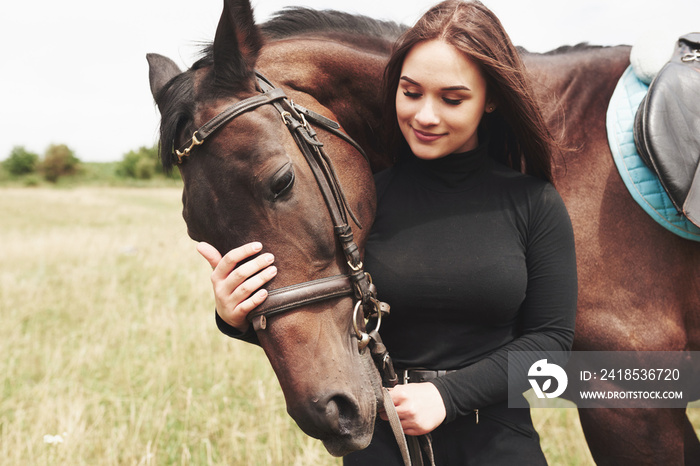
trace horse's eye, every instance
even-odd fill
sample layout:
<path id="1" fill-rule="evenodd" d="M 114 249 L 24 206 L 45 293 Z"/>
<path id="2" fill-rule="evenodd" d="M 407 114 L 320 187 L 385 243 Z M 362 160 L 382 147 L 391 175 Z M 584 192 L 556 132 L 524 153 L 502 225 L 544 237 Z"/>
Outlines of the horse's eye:
<path id="1" fill-rule="evenodd" d="M 274 199 L 276 200 L 290 191 L 293 186 L 295 178 L 294 171 L 291 164 L 286 164 L 273 176 L 271 184 L 271 191 Z"/>

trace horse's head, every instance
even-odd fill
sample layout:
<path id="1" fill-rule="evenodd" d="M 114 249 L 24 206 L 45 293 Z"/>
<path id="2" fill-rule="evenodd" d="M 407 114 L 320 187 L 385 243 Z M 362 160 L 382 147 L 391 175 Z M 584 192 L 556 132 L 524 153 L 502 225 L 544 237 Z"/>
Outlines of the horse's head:
<path id="1" fill-rule="evenodd" d="M 195 240 L 208 242 L 224 253 L 234 247 L 253 240 L 259 241 L 275 255 L 278 275 L 268 286 L 273 289 L 347 273 L 348 264 L 335 238 L 330 214 L 313 173 L 275 106 L 266 103 L 241 113 L 215 130 L 202 145 L 192 145 L 193 133 L 227 108 L 262 94 L 253 70 L 263 44 L 248 1 L 226 1 L 214 42 L 206 56 L 184 73 L 166 57 L 149 55 L 151 90 L 161 113 L 161 157 L 166 168 L 171 167 L 173 149 L 193 146 L 179 167 L 184 182 L 183 211 L 189 234 Z M 258 330 L 258 338 L 276 373 L 284 393 L 289 413 L 306 433 L 323 441 L 330 453 L 340 455 L 366 447 L 371 437 L 379 390 L 379 378 L 367 350 L 360 350 L 353 324 L 353 301 L 351 295 L 305 306 L 269 319 L 265 329 Z M 345 142 L 319 130 L 325 151 L 332 159 L 349 206 L 365 229 L 355 228 L 355 239 L 362 250 L 374 213 L 374 187 L 369 167 L 361 155 Z M 332 114 L 307 95 L 287 89 L 287 94 L 300 104 L 332 118 Z"/>

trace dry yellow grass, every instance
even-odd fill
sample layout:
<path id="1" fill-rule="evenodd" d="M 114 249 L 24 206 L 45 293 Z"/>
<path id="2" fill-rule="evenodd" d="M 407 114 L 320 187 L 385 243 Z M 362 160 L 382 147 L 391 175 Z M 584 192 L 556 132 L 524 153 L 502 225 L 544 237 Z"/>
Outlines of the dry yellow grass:
<path id="1" fill-rule="evenodd" d="M 0 189 L 0 353 L 0 456 L 2 465 L 337 465 L 341 462 L 329 456 L 319 442 L 303 435 L 287 415 L 277 382 L 261 349 L 225 338 L 215 327 L 207 265 L 196 253 L 180 216 L 180 191 L 176 189 L 80 188 L 68 190 L 46 189 Z M 591 464 L 574 409 L 533 409 L 533 417 L 551 464 Z M 700 424 L 696 410 L 695 426 Z"/>

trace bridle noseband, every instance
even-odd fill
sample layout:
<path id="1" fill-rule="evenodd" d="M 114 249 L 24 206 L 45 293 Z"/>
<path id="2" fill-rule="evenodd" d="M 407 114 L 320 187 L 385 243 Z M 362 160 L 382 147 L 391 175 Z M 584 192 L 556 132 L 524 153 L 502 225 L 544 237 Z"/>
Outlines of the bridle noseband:
<path id="1" fill-rule="evenodd" d="M 329 277 L 271 290 L 264 302 L 248 314 L 248 319 L 256 331 L 264 330 L 270 317 L 314 303 L 353 295 L 357 299 L 353 315 L 353 324 L 360 350 L 369 344 L 371 337 L 358 324 L 358 314 L 361 309 L 364 321 L 372 317 L 377 317 L 374 333 L 379 329 L 382 314 L 389 313 L 389 306 L 377 300 L 376 291 L 369 274 L 364 271 L 358 247 L 354 241 L 352 230 L 347 219 L 348 214 L 358 227 L 362 227 L 350 208 L 338 180 L 331 160 L 325 153 L 315 131 L 309 121 L 349 143 L 369 162 L 367 155 L 357 143 L 341 130 L 338 123 L 293 102 L 282 89 L 276 87 L 262 75 L 256 72 L 256 80 L 261 94 L 247 98 L 229 107 L 194 131 L 191 141 L 174 152 L 178 165 L 189 155 L 194 148 L 204 143 L 206 139 L 223 126 L 240 115 L 266 104 L 274 105 L 313 172 L 333 222 L 335 235 L 341 244 L 349 269 L 348 274 Z"/>

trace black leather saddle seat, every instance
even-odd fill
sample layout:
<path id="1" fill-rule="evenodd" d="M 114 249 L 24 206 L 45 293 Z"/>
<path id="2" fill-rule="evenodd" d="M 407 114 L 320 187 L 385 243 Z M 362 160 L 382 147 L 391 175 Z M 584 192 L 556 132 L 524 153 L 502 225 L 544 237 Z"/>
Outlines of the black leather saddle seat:
<path id="1" fill-rule="evenodd" d="M 671 59 L 661 70 L 651 83 L 647 94 L 637 110 L 634 127 L 634 140 L 640 155 L 650 169 L 657 174 L 662 185 L 679 213 L 684 215 L 694 224 L 700 227 L 700 33 L 690 33 L 679 38 L 675 52 Z"/>

